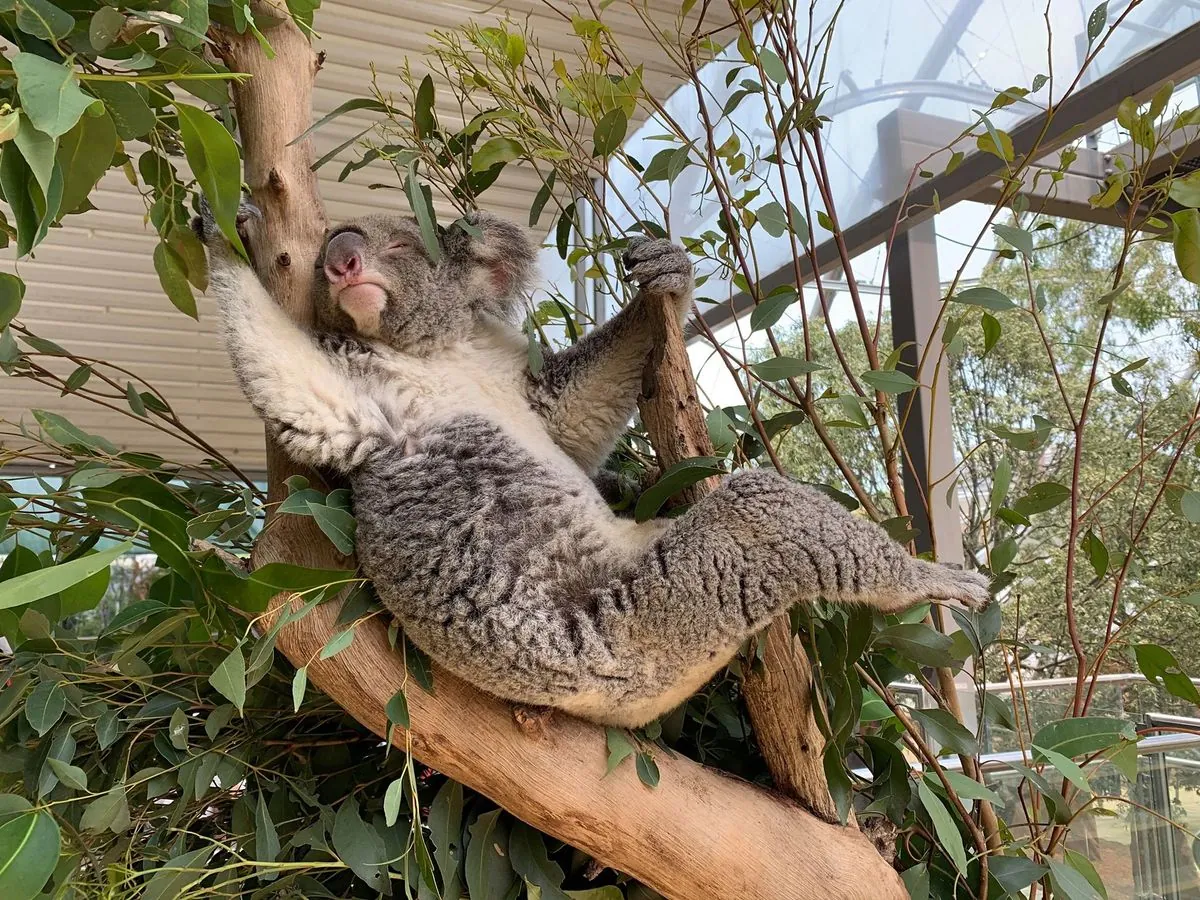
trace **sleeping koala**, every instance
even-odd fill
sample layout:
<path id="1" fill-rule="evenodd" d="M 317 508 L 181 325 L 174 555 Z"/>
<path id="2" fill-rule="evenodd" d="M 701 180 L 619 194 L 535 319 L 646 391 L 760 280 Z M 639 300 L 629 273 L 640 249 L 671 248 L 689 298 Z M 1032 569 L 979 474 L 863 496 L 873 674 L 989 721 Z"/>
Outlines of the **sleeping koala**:
<path id="1" fill-rule="evenodd" d="M 929 599 L 984 605 L 990 595 L 983 576 L 913 559 L 880 528 L 851 514 L 819 492 L 763 469 L 738 473 L 678 518 L 639 524 L 613 514 L 591 480 L 634 413 L 650 345 L 649 312 L 663 303 L 682 321 L 692 310 L 693 269 L 685 251 L 665 240 L 631 240 L 624 264 L 641 289 L 619 314 L 566 350 L 550 355 L 536 377 L 528 369 L 526 339 L 518 327 L 535 251 L 517 227 L 481 212 L 469 218 L 476 237 L 454 226 L 441 237 L 439 259 L 431 260 L 413 219 L 373 216 L 343 224 L 328 233 L 315 283 L 318 331 L 310 333 L 293 324 L 205 216 L 196 227 L 209 249 L 211 291 L 222 304 L 225 341 L 244 393 L 295 461 L 344 473 L 353 487 L 359 560 L 381 598 L 416 644 L 445 667 L 485 691 L 523 704 L 554 707 L 604 723 L 638 728 L 684 701 L 730 660 L 742 643 L 794 603 L 819 597 L 894 612 Z"/>

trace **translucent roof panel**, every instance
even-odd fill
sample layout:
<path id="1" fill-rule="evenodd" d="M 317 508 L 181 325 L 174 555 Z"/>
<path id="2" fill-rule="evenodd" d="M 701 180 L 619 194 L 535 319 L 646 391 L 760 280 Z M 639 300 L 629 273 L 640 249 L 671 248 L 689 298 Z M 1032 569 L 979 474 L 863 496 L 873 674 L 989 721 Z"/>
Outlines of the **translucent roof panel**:
<path id="1" fill-rule="evenodd" d="M 1200 20 L 1200 4 L 1175 0 L 1143 0 L 1131 9 L 1128 0 L 1108 3 L 1108 24 L 1121 22 L 1081 77 L 1080 72 L 1088 51 L 1087 22 L 1097 0 L 815 0 L 814 36 L 824 33 L 834 12 L 840 9 L 826 64 L 826 94 L 820 111 L 832 119 L 822 130 L 834 200 L 843 230 L 897 198 L 903 186 L 888 183 L 879 154 L 878 124 L 899 107 L 929 113 L 967 124 L 990 106 L 997 93 L 1011 86 L 1030 87 L 1039 74 L 1055 76 L 1027 99 L 990 114 L 993 126 L 1009 130 L 1076 86 L 1075 90 L 1118 68 L 1124 61 Z M 658 200 L 668 202 L 673 236 L 694 235 L 715 225 L 716 203 L 703 199 L 704 175 L 695 165 L 678 176 L 667 199 L 665 182 L 653 186 Z M 773 145 L 761 95 L 751 93 L 717 129 L 718 143 L 736 132 L 744 149 Z M 733 47 L 701 71 L 706 111 L 715 122 L 744 73 L 727 88 L 725 74 L 742 60 Z M 693 84 L 680 88 L 665 104 L 670 116 L 699 138 L 703 135 L 701 111 Z M 665 129 L 661 118 L 650 118 L 626 144 L 627 151 L 645 165 L 664 144 Z M 760 278 L 791 259 L 789 240 L 754 236 Z M 754 167 L 766 199 L 783 200 L 778 166 L 759 160 Z M 622 196 L 635 199 L 639 191 L 635 176 L 616 162 L 611 175 Z M 729 298 L 730 284 L 716 271 L 700 293 L 719 302 Z M 799 173 L 788 172 L 788 191 L 798 206 L 801 193 Z M 830 235 L 815 221 L 809 222 L 818 243 Z M 809 184 L 813 213 L 822 208 Z M 798 39 L 802 46 L 811 36 L 802 33 Z M 645 209 L 657 209 L 658 202 L 646 202 Z"/>

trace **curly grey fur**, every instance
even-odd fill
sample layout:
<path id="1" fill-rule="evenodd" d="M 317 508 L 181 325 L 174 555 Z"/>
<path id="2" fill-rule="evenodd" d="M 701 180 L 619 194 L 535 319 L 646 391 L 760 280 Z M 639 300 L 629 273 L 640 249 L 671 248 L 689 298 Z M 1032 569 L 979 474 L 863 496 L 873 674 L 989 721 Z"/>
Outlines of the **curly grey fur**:
<path id="1" fill-rule="evenodd" d="M 894 611 L 931 598 L 981 605 L 989 596 L 981 576 L 912 559 L 878 527 L 851 515 L 824 495 L 768 471 L 737 474 L 678 519 L 637 525 L 612 513 L 591 480 L 633 413 L 650 344 L 645 316 L 651 304 L 670 303 L 682 318 L 691 308 L 692 269 L 684 250 L 660 240 L 634 243 L 626 261 L 642 291 L 621 313 L 570 349 L 550 356 L 536 379 L 527 372 L 524 340 L 511 323 L 532 266 L 533 250 L 515 227 L 480 215 L 481 238 L 455 232 L 444 239 L 438 264 L 429 260 L 411 220 L 378 217 L 345 225 L 362 235 L 366 265 L 386 282 L 386 306 L 367 335 L 354 335 L 355 320 L 341 312 L 328 282 L 319 277 L 316 300 L 325 334 L 307 335 L 282 316 L 248 268 L 225 251 L 211 226 L 198 228 L 211 248 L 212 289 L 222 300 L 227 345 L 244 391 L 290 453 L 303 463 L 334 467 L 349 476 L 354 490 L 360 563 L 413 641 L 450 670 L 486 691 L 522 703 L 556 707 L 603 722 L 636 727 L 675 707 L 727 662 L 741 643 L 793 603 L 818 597 Z"/>

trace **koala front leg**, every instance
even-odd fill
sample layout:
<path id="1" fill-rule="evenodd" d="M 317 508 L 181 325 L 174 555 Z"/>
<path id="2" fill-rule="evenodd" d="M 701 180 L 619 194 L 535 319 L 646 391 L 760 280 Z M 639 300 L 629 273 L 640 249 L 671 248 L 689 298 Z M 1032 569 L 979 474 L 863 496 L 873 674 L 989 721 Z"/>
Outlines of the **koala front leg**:
<path id="1" fill-rule="evenodd" d="M 642 383 L 643 370 L 652 347 L 649 313 L 655 304 L 667 304 L 683 322 L 691 312 L 694 283 L 693 265 L 685 250 L 667 240 L 639 238 L 632 242 L 623 259 L 630 278 L 638 283 L 641 290 L 617 315 L 568 349 L 548 357 L 530 392 L 537 406 L 542 410 L 553 438 L 588 472 L 595 472 L 604 461 L 634 414 Z"/>
<path id="2" fill-rule="evenodd" d="M 628 604 L 635 609 L 639 644 L 685 655 L 735 645 L 759 630 L 794 603 L 816 599 L 872 606 L 882 612 L 896 612 L 927 600 L 954 601 L 975 609 L 989 601 L 988 581 L 979 574 L 915 559 L 876 525 L 854 516 L 822 493 L 767 470 L 737 474 L 681 517 L 653 544 L 629 581 Z"/>
<path id="3" fill-rule="evenodd" d="M 294 323 L 270 296 L 250 266 L 232 248 L 214 223 L 209 207 L 204 202 L 201 215 L 191 224 L 209 252 L 209 294 L 220 302 L 223 338 L 236 376 L 249 402 L 267 423 L 286 452 L 299 463 L 348 471 L 389 438 L 390 429 L 378 405 L 356 386 L 345 361 L 322 350 L 311 335 Z M 245 202 L 238 214 L 239 229 L 262 216 L 256 208 Z"/>

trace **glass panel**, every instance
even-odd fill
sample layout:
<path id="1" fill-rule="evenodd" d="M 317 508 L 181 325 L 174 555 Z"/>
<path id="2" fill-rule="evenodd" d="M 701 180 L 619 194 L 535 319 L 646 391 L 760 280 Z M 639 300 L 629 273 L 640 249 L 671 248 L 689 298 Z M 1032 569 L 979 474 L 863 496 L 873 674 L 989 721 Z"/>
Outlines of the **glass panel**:
<path id="1" fill-rule="evenodd" d="M 1102 682 L 1097 689 L 1088 714 L 1137 721 L 1156 714 L 1190 716 L 1195 714 L 1195 708 L 1184 701 L 1171 695 L 1160 687 L 1130 675 L 1127 680 Z M 1073 699 L 1074 681 L 1056 680 L 1049 684 L 1025 683 L 1025 701 L 1017 711 L 1019 719 L 1024 722 L 1027 714 L 1034 732 L 1046 725 L 1061 718 Z M 982 738 L 984 751 L 988 753 L 1010 752 L 1020 749 L 1012 732 L 1005 729 L 986 726 Z M 1005 693 L 994 692 L 1008 703 L 1011 698 Z"/>
<path id="2" fill-rule="evenodd" d="M 1054 79 L 1025 100 L 991 114 L 993 125 L 1008 130 L 1068 91 L 1087 53 L 1086 20 L 1096 4 L 1090 0 L 865 0 L 815 0 L 812 35 L 799 35 L 801 44 L 824 33 L 834 12 L 840 9 L 824 77 L 829 89 L 820 111 L 833 119 L 824 128 L 829 180 L 843 229 L 894 200 L 903 186 L 885 184 L 878 143 L 878 123 L 901 106 L 967 123 L 974 118 L 972 110 L 987 110 L 997 92 L 1014 85 L 1029 87 L 1037 74 L 1054 75 Z M 1175 0 L 1146 0 L 1129 12 L 1127 2 L 1109 2 L 1108 22 L 1126 17 L 1079 82 L 1079 87 L 1117 68 L 1124 60 L 1200 20 L 1200 4 Z M 668 207 L 673 235 L 697 234 L 715 225 L 716 205 L 703 198 L 704 179 L 698 167 L 689 167 L 677 178 L 669 197 L 645 198 L 645 209 L 657 211 L 660 200 Z M 718 145 L 736 133 L 743 149 L 773 143 L 760 94 L 750 94 L 714 132 Z M 724 83 L 733 61 L 741 59 L 732 47 L 702 71 L 704 106 L 714 120 L 740 85 Z M 688 83 L 665 103 L 669 116 L 699 138 L 705 135 L 696 87 Z M 653 116 L 627 143 L 627 151 L 645 165 L 662 148 L 663 120 Z M 758 275 L 766 275 L 792 257 L 788 239 L 756 242 Z M 764 182 L 764 192 L 782 201 L 783 188 L 776 166 L 759 161 L 754 168 Z M 618 193 L 630 199 L 637 195 L 636 178 L 616 163 L 611 174 Z M 699 293 L 719 303 L 729 298 L 731 284 L 714 276 Z M 786 187 L 798 206 L 802 192 L 798 173 L 791 173 Z M 815 220 L 820 204 L 814 202 L 810 225 L 819 242 L 830 235 Z M 626 211 L 624 225 L 631 224 L 636 216 Z"/>
<path id="3" fill-rule="evenodd" d="M 1103 880 L 1109 897 L 1115 900 L 1200 900 L 1200 850 L 1194 835 L 1200 819 L 1200 746 L 1181 748 L 1173 741 L 1174 749 L 1147 752 L 1139 758 L 1137 783 L 1131 783 L 1108 763 L 1089 768 L 1089 780 L 1097 797 L 1104 797 L 1079 814 L 1067 838 L 1066 847 L 1090 860 Z M 1045 805 L 1033 810 L 1027 784 L 1018 796 L 1017 787 L 1022 776 L 1010 769 L 998 767 L 987 771 L 987 782 L 1005 801 L 999 812 L 1017 838 L 1027 837 L 1030 821 L 1046 821 Z M 1047 771 L 1048 780 L 1057 787 L 1063 781 Z M 1078 797 L 1072 807 L 1079 811 L 1084 800 Z"/>

